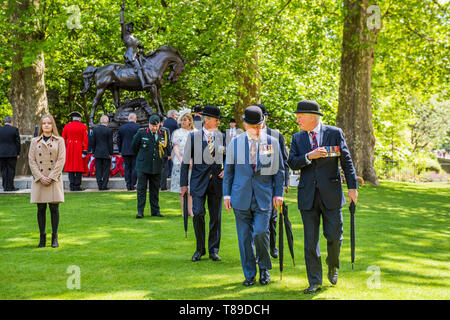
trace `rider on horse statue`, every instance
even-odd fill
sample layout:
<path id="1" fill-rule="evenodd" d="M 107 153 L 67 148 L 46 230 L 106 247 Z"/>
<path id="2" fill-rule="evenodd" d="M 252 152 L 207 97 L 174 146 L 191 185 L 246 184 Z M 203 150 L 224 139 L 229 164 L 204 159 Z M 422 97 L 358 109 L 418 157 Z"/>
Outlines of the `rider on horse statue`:
<path id="1" fill-rule="evenodd" d="M 125 23 L 124 12 L 125 7 L 123 3 L 121 6 L 120 24 L 121 22 L 121 36 L 124 43 L 126 47 L 126 52 L 124 56 L 126 64 L 133 66 L 140 80 L 143 90 L 149 89 L 150 85 L 146 85 L 145 74 L 140 58 L 141 53 L 139 52 L 144 49 L 137 38 L 132 34 L 134 29 L 134 23 L 132 22 Z"/>

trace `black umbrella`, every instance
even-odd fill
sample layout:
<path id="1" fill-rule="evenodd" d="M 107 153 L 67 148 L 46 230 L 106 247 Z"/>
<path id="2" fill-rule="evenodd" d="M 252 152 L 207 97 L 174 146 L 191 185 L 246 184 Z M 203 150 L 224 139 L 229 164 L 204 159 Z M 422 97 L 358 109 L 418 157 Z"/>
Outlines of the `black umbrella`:
<path id="1" fill-rule="evenodd" d="M 188 220 L 188 197 L 186 192 L 183 196 L 183 211 L 184 225 L 185 235 L 185 239 L 187 239 Z"/>
<path id="2" fill-rule="evenodd" d="M 352 200 L 349 207 L 350 213 L 350 220 L 351 244 L 351 253 L 352 271 L 355 257 L 355 212 L 356 206 L 354 202 Z"/>
<path id="3" fill-rule="evenodd" d="M 280 280 L 282 280 L 283 264 L 284 245 L 283 236 L 283 208 L 284 207 L 280 206 L 279 215 L 279 260 L 280 276 Z"/>
<path id="4" fill-rule="evenodd" d="M 287 240 L 289 249 L 293 262 L 293 266 L 295 267 L 294 250 L 294 242 L 292 229 L 292 225 L 289 219 L 288 214 L 288 208 L 283 201 L 282 208 L 282 212 L 284 220 L 286 235 Z"/>

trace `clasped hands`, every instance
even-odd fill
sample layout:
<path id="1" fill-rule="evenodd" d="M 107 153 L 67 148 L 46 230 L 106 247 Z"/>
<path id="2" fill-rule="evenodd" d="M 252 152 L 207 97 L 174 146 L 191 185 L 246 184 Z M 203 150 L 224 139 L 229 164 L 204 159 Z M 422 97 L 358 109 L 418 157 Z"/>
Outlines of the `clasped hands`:
<path id="1" fill-rule="evenodd" d="M 51 178 L 47 177 L 42 177 L 40 180 L 40 181 L 43 185 L 47 185 L 51 184 L 52 180 Z"/>

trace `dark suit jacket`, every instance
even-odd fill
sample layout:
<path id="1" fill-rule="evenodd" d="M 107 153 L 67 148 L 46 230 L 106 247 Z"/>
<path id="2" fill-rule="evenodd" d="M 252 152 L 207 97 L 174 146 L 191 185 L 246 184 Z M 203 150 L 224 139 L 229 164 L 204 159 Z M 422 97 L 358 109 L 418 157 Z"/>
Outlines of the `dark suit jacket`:
<path id="1" fill-rule="evenodd" d="M 311 165 L 306 163 L 305 155 L 312 150 L 307 131 L 303 131 L 293 134 L 292 141 L 288 161 L 289 166 L 293 170 L 301 170 L 300 180 L 298 187 L 298 209 L 309 210 L 312 208 L 317 184 L 323 203 L 327 209 L 333 209 L 341 207 L 345 204 L 345 198 L 343 193 L 338 162 L 339 159 L 347 181 L 347 185 L 349 189 L 358 189 L 356 172 L 342 131 L 341 129 L 333 126 L 322 125 L 321 132 L 321 142 L 320 146 L 339 146 L 341 155 L 338 157 L 330 157 L 311 160 Z"/>
<path id="2" fill-rule="evenodd" d="M 168 118 L 164 121 L 163 126 L 163 127 L 169 129 L 171 136 L 175 130 L 179 128 L 178 124 L 176 120 L 172 118 Z"/>
<path id="3" fill-rule="evenodd" d="M 17 157 L 20 153 L 21 148 L 19 131 L 16 127 L 9 125 L 5 125 L 2 127 L 0 127 L 0 158 L 8 158 Z"/>
<path id="4" fill-rule="evenodd" d="M 225 153 L 225 135 L 218 130 L 214 132 L 215 140 L 215 151 L 214 158 L 211 157 L 208 146 L 203 130 L 199 130 L 191 133 L 188 137 L 184 150 L 183 161 L 181 166 L 180 179 L 180 186 L 188 186 L 189 163 L 192 158 L 193 164 L 190 183 L 189 182 L 191 196 L 204 196 L 210 183 L 218 197 L 222 197 L 222 186 L 223 180 L 218 176 L 224 167 Z"/>
<path id="5" fill-rule="evenodd" d="M 120 127 L 117 134 L 117 141 L 119 152 L 124 156 L 131 156 L 135 155 L 131 147 L 133 138 L 135 134 L 136 134 L 140 127 L 140 125 L 132 121 L 131 121 L 127 123 L 126 123 L 121 126 Z"/>
<path id="6" fill-rule="evenodd" d="M 102 159 L 109 159 L 113 154 L 113 134 L 112 129 L 107 127 L 103 125 L 98 125 L 93 129 L 92 140 L 92 152 L 95 158 Z"/>
<path id="7" fill-rule="evenodd" d="M 280 149 L 283 161 L 284 173 L 284 186 L 287 187 L 289 186 L 289 169 L 287 161 L 288 160 L 288 156 L 285 144 L 284 136 L 277 130 L 272 129 L 267 127 L 267 135 L 271 136 L 277 139 L 279 144 Z"/>

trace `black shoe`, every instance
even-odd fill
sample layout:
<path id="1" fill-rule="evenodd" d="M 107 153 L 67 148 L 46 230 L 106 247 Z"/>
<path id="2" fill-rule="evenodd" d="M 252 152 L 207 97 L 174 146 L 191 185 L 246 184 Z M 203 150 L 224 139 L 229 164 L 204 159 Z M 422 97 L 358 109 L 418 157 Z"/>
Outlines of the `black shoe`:
<path id="1" fill-rule="evenodd" d="M 214 261 L 221 261 L 221 259 L 218 255 L 217 253 L 211 253 L 208 255 L 210 256 L 208 257 Z"/>
<path id="2" fill-rule="evenodd" d="M 139 213 L 136 215 L 136 219 L 140 219 L 144 217 L 143 213 Z"/>
<path id="3" fill-rule="evenodd" d="M 40 234 L 40 241 L 38 246 L 39 248 L 41 247 L 45 247 L 46 245 L 46 234 L 44 233 L 45 234 Z"/>
<path id="4" fill-rule="evenodd" d="M 52 232 L 52 242 L 51 247 L 55 248 L 59 247 L 58 240 L 58 236 L 57 234 L 53 234 Z"/>
<path id="5" fill-rule="evenodd" d="M 270 275 L 268 271 L 268 270 L 261 269 L 260 272 L 260 276 L 259 281 L 261 285 L 268 285 L 270 282 Z"/>
<path id="6" fill-rule="evenodd" d="M 328 272 L 328 278 L 331 284 L 336 285 L 338 280 L 338 275 L 337 268 L 335 267 L 329 267 Z"/>
<path id="7" fill-rule="evenodd" d="M 304 290 L 304 294 L 310 294 L 315 293 L 321 290 L 321 285 L 317 284 L 312 284 L 314 285 L 310 285 L 307 289 Z"/>
<path id="8" fill-rule="evenodd" d="M 245 282 L 244 280 L 243 285 L 248 287 L 249 286 L 253 286 L 255 283 L 255 277 L 253 277 L 249 279 L 245 279 Z"/>
<path id="9" fill-rule="evenodd" d="M 206 253 L 202 253 L 198 251 L 196 251 L 192 257 L 192 262 L 196 262 L 201 260 L 201 256 L 202 256 Z"/>
<path id="10" fill-rule="evenodd" d="M 106 187 L 101 190 L 105 191 L 110 190 L 110 188 Z"/>
<path id="11" fill-rule="evenodd" d="M 278 258 L 278 250 L 275 246 L 275 248 L 271 249 L 273 248 L 270 248 L 270 254 L 274 259 Z"/>
<path id="12" fill-rule="evenodd" d="M 151 216 L 160 217 L 164 217 L 162 214 L 158 213 L 156 214 L 151 214 Z"/>

